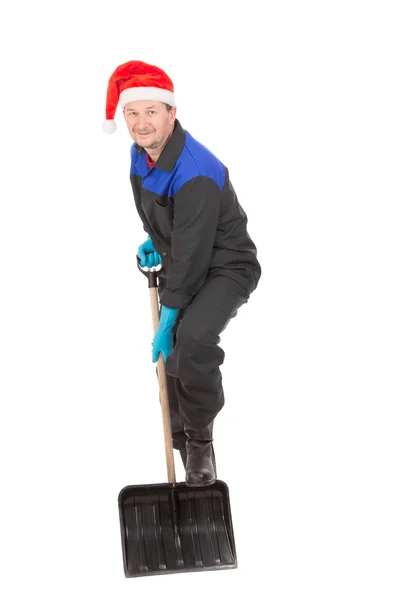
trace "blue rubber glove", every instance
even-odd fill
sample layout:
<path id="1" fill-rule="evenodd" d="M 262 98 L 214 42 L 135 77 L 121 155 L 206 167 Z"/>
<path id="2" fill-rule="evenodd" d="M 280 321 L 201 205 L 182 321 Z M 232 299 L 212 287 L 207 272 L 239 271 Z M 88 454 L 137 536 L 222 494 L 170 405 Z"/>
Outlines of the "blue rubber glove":
<path id="1" fill-rule="evenodd" d="M 138 251 L 138 256 L 140 260 L 140 266 L 149 268 L 154 267 L 162 263 L 161 257 L 155 248 L 149 235 L 148 238 L 144 243 L 139 246 Z"/>
<path id="2" fill-rule="evenodd" d="M 179 309 L 173 309 L 162 305 L 159 325 L 153 340 L 152 361 L 153 363 L 157 362 L 160 352 L 161 352 L 165 362 L 173 349 L 173 333 L 172 331 L 178 317 Z"/>

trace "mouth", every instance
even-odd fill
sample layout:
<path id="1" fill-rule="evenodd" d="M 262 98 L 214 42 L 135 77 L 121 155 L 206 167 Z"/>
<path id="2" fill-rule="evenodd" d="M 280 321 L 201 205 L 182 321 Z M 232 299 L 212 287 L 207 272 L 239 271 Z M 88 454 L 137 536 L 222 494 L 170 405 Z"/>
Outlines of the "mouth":
<path id="1" fill-rule="evenodd" d="M 137 133 L 137 135 L 139 135 L 141 137 L 146 137 L 150 135 L 151 135 L 152 132 L 146 132 L 144 133 Z"/>

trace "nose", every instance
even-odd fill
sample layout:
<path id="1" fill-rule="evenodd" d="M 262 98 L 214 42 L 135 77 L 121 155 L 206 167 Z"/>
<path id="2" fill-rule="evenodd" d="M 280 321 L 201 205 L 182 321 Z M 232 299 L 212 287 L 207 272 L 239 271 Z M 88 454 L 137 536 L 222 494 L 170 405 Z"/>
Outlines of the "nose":
<path id="1" fill-rule="evenodd" d="M 136 125 L 136 129 L 140 130 L 138 131 L 146 130 L 148 124 L 146 119 L 146 115 L 144 114 L 140 115 L 140 113 L 137 118 Z"/>

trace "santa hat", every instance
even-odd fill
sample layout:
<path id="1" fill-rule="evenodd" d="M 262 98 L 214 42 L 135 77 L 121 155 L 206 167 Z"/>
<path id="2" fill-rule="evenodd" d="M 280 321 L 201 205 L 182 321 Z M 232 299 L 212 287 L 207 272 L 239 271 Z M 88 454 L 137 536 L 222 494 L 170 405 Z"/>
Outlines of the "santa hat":
<path id="1" fill-rule="evenodd" d="M 119 102 L 122 108 L 128 103 L 138 100 L 157 100 L 175 107 L 174 88 L 173 83 L 169 77 L 164 71 L 157 67 L 140 61 L 129 61 L 119 66 L 113 73 L 110 78 L 107 91 L 106 106 L 106 120 L 103 124 L 103 128 L 106 133 L 113 133 L 116 129 L 116 124 L 114 118 L 117 106 Z"/>

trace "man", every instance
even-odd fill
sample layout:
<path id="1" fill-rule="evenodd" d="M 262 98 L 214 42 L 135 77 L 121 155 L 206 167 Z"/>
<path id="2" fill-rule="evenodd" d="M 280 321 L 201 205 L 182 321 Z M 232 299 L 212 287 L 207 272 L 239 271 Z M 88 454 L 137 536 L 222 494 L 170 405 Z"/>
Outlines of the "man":
<path id="1" fill-rule="evenodd" d="M 213 444 L 213 422 L 225 402 L 220 367 L 224 360 L 224 352 L 219 346 L 219 335 L 256 288 L 261 274 L 255 246 L 247 232 L 247 217 L 239 203 L 229 178 L 228 170 L 212 153 L 183 129 L 177 118 L 173 83 L 166 73 L 156 66 L 139 61 L 130 61 L 119 66 L 110 77 L 107 93 L 105 131 L 111 134 L 115 129 L 114 115 L 119 101 L 130 134 L 134 141 L 131 151 L 131 181 L 137 212 L 149 237 L 137 250 L 142 266 L 152 267 L 162 263 L 164 270 L 159 279 L 160 323 L 153 340 L 153 362 L 157 361 L 160 351 L 165 361 L 174 448 L 179 449 L 186 469 L 186 482 L 189 487 L 212 484 L 217 477 Z"/>

